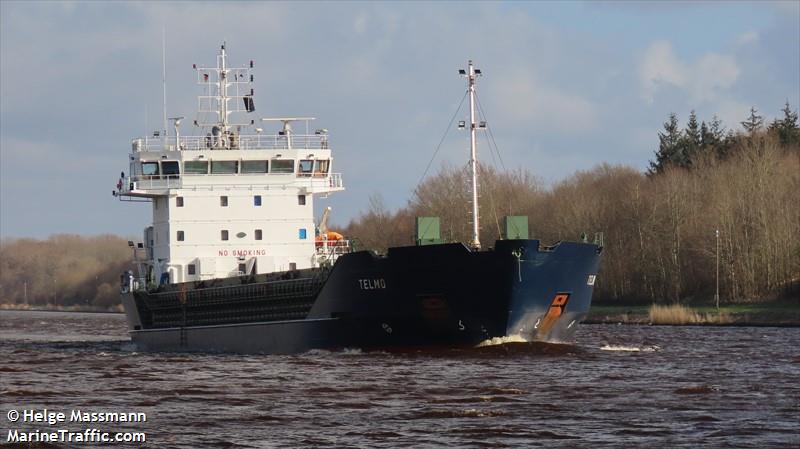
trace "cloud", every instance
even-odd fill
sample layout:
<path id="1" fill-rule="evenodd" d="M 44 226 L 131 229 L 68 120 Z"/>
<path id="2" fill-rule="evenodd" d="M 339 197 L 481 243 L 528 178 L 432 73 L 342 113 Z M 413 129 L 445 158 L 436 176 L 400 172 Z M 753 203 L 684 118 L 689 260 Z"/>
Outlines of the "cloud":
<path id="1" fill-rule="evenodd" d="M 639 65 L 639 80 L 643 99 L 648 103 L 653 103 L 658 92 L 668 86 L 676 87 L 686 91 L 690 96 L 690 100 L 695 104 L 702 104 L 718 100 L 726 90 L 731 88 L 736 82 L 739 77 L 741 70 L 732 56 L 710 52 L 705 54 L 692 63 L 682 61 L 674 52 L 671 43 L 667 41 L 656 41 L 647 48 Z"/>
<path id="2" fill-rule="evenodd" d="M 751 105 L 732 99 L 724 99 L 717 104 L 715 110 L 717 111 L 716 115 L 722 122 L 726 129 L 731 129 L 735 130 L 741 128 L 740 122 L 744 120 L 749 114 Z"/>
<path id="3" fill-rule="evenodd" d="M 769 2 L 769 4 L 776 8 L 780 13 L 788 15 L 792 15 L 796 18 L 800 13 L 800 3 L 796 0 L 780 0 L 782 1 Z"/>
<path id="4" fill-rule="evenodd" d="M 688 88 L 694 101 L 701 103 L 711 102 L 719 98 L 720 94 L 734 85 L 738 78 L 741 72 L 733 57 L 712 53 L 708 53 L 701 58 L 694 66 L 690 67 L 690 84 Z"/>
<path id="5" fill-rule="evenodd" d="M 645 100 L 649 103 L 653 103 L 655 94 L 664 84 L 668 84 L 679 87 L 684 87 L 687 83 L 686 78 L 687 76 L 685 64 L 682 63 L 673 52 L 671 44 L 666 41 L 659 41 L 652 44 L 646 51 L 643 59 L 639 67 L 639 75 Z"/>
<path id="6" fill-rule="evenodd" d="M 0 2 L 0 141 L 3 231 L 13 235 L 44 234 L 61 230 L 60 219 L 71 214 L 80 232 L 135 232 L 148 221 L 146 210 L 116 218 L 96 201 L 109 201 L 107 187 L 126 166 L 130 138 L 157 128 L 161 121 L 161 32 L 166 23 L 169 115 L 194 115 L 197 91 L 190 64 L 212 65 L 220 42 L 226 40 L 233 65 L 255 59 L 256 116 L 314 115 L 320 127 L 330 128 L 336 159 L 335 170 L 344 172 L 349 192 L 324 200 L 335 208 L 339 222 L 357 215 L 372 192 L 381 191 L 390 208 L 402 205 L 430 159 L 466 87 L 455 71 L 472 58 L 485 75 L 479 82 L 479 96 L 506 164 L 526 167 L 553 180 L 601 161 L 632 163 L 643 167 L 657 142 L 656 131 L 671 110 L 683 117 L 694 107 L 703 119 L 717 112 L 728 127 L 737 127 L 752 105 L 777 111 L 787 97 L 797 105 L 797 38 L 797 16 L 779 11 L 796 11 L 797 1 L 757 7 L 686 3 L 589 4 L 583 7 L 526 3 L 325 3 L 251 2 L 226 4 L 224 19 L 217 4 L 176 2 L 64 2 L 58 3 Z M 451 128 L 433 166 L 446 159 L 457 165 L 465 160 L 465 135 Z M 83 187 L 77 200 L 71 190 L 52 188 L 81 181 Z M 781 15 L 774 23 L 754 19 L 753 14 Z M 26 191 L 25 197 L 17 201 L 9 191 Z M 30 206 L 47 201 L 53 206 L 43 209 Z M 642 97 L 654 105 L 643 109 Z M 692 56 L 682 50 L 689 42 Z"/>
<path id="7" fill-rule="evenodd" d="M 493 109 L 500 112 L 502 120 L 508 124 L 532 126 L 550 132 L 580 132 L 595 129 L 598 125 L 599 120 L 598 107 L 590 100 L 579 95 L 568 92 L 553 84 L 538 80 L 531 70 L 518 70 L 511 73 L 499 73 L 490 85 L 493 101 L 496 105 Z"/>
<path id="8" fill-rule="evenodd" d="M 760 37 L 758 32 L 754 31 L 749 31 L 742 34 L 738 37 L 737 42 L 740 45 L 746 45 L 758 42 Z"/>
<path id="9" fill-rule="evenodd" d="M 353 30 L 356 34 L 361 35 L 365 34 L 367 30 L 367 25 L 370 19 L 369 15 L 364 11 L 362 11 L 356 15 L 353 20 Z"/>

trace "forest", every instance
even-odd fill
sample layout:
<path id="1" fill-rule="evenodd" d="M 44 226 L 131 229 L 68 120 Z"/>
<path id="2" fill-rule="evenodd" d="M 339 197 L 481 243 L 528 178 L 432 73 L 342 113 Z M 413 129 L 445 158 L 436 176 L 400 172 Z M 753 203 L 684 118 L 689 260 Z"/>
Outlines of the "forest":
<path id="1" fill-rule="evenodd" d="M 501 172 L 483 167 L 480 179 L 481 241 L 487 243 L 500 238 L 503 215 L 528 215 L 530 236 L 548 244 L 602 233 L 605 250 L 595 292 L 596 301 L 621 304 L 700 302 L 715 298 L 718 260 L 719 264 L 719 296 L 722 303 L 756 301 L 785 297 L 800 298 L 800 145 L 798 114 L 786 103 L 782 117 L 767 124 L 754 108 L 739 130 L 726 130 L 718 118 L 700 122 L 692 111 L 683 130 L 679 127 L 677 114 L 671 114 L 658 135 L 659 144 L 646 174 L 627 166 L 601 164 L 590 170 L 580 172 L 548 188 L 527 170 Z M 390 246 L 413 244 L 415 216 L 439 216 L 443 239 L 468 242 L 472 227 L 467 218 L 470 205 L 467 167 L 445 168 L 420 184 L 406 208 L 388 212 L 377 195 L 372 198 L 369 209 L 345 228 L 346 235 L 356 238 L 365 247 L 381 251 Z"/>
<path id="2" fill-rule="evenodd" d="M 0 244 L 0 304 L 12 304 L 18 307 L 49 308 L 60 308 L 72 306 L 99 309 L 111 309 L 120 303 L 119 294 L 119 275 L 129 268 L 132 255 L 125 239 L 112 235 L 87 237 L 76 235 L 58 234 L 42 240 L 24 238 L 3 240 Z"/>
<path id="3" fill-rule="evenodd" d="M 715 116 L 706 123 L 691 112 L 683 129 L 676 114 L 670 114 L 658 136 L 658 146 L 646 173 L 627 166 L 602 164 L 547 187 L 528 170 L 500 171 L 490 167 L 480 167 L 481 241 L 488 246 L 500 237 L 502 218 L 507 215 L 528 215 L 530 235 L 546 244 L 603 234 L 604 254 L 595 292 L 596 301 L 609 304 L 698 303 L 714 298 L 718 278 L 721 303 L 733 303 L 785 298 L 800 299 L 800 133 L 797 112 L 786 103 L 782 116 L 767 124 L 754 108 L 738 129 L 726 129 Z M 46 307 L 83 306 L 106 309 L 118 306 L 118 275 L 129 267 L 130 251 L 124 238 L 110 235 L 95 236 L 54 235 L 45 240 L 11 239 L 0 240 L 0 304 Z M 414 219 L 418 216 L 440 216 L 442 236 L 447 241 L 468 241 L 471 233 L 468 175 L 465 167 L 445 167 L 419 184 L 405 207 L 390 212 L 374 194 L 366 210 L 341 230 L 361 248 L 384 252 L 387 247 L 414 244 Z"/>

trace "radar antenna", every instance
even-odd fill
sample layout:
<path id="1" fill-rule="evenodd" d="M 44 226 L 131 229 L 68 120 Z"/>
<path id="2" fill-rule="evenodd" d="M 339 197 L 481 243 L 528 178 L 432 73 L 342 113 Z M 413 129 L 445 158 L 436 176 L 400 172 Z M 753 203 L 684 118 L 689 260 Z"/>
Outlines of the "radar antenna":
<path id="1" fill-rule="evenodd" d="M 253 76 L 253 61 L 251 60 L 248 67 L 234 68 L 228 66 L 226 48 L 224 42 L 217 57 L 217 66 L 205 68 L 192 65 L 197 73 L 197 83 L 206 88 L 205 95 L 198 96 L 198 113 L 203 114 L 211 114 L 216 116 L 214 121 L 207 122 L 195 121 L 196 126 L 207 127 L 216 127 L 221 134 L 228 134 L 233 127 L 254 125 L 253 119 L 246 123 L 232 123 L 230 115 L 237 112 L 248 113 L 255 111 L 254 101 Z"/>

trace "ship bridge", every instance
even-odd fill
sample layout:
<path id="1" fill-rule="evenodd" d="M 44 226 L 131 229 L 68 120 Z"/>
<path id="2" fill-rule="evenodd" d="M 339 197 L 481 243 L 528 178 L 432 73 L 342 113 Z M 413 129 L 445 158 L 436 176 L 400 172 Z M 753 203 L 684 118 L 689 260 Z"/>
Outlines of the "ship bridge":
<path id="1" fill-rule="evenodd" d="M 332 157 L 328 144 L 327 130 L 318 130 L 316 134 L 288 136 L 282 132 L 272 135 L 241 135 L 233 133 L 224 139 L 206 136 L 173 137 L 167 140 L 157 137 L 133 139 L 128 175 L 124 180 L 120 195 L 134 197 L 152 197 L 169 195 L 170 190 L 181 189 L 201 190 L 218 188 L 224 186 L 237 189 L 264 190 L 294 188 L 301 189 L 308 194 L 324 194 L 344 190 L 341 173 L 331 173 Z"/>
<path id="2" fill-rule="evenodd" d="M 313 215 L 313 198 L 344 190 L 341 174 L 332 171 L 333 158 L 327 129 L 311 129 L 314 117 L 285 117 L 242 120 L 239 116 L 251 117 L 255 110 L 253 87 L 253 62 L 242 68 L 229 68 L 224 44 L 217 58 L 216 68 L 195 68 L 203 94 L 198 97 L 198 114 L 191 124 L 194 135 L 181 135 L 181 125 L 188 121 L 181 117 L 172 117 L 173 133 L 169 136 L 166 127 L 150 136 L 132 139 L 128 171 L 119 181 L 115 194 L 123 201 L 147 201 L 152 203 L 152 224 L 145 229 L 140 251 L 135 251 L 143 285 L 186 282 L 308 268 L 331 262 L 350 247 L 346 241 L 327 242 L 327 233 L 319 234 Z M 304 132 L 296 133 L 293 127 L 305 127 Z"/>

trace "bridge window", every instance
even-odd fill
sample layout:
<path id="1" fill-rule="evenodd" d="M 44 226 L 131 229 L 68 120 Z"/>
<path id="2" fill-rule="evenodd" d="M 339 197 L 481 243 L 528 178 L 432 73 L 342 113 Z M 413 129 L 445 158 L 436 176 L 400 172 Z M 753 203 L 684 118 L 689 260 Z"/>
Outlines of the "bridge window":
<path id="1" fill-rule="evenodd" d="M 161 163 L 162 173 L 166 176 L 172 178 L 178 178 L 180 173 L 179 167 L 179 163 L 176 161 L 162 161 Z"/>
<path id="2" fill-rule="evenodd" d="M 208 174 L 208 161 L 184 161 L 184 174 Z"/>
<path id="3" fill-rule="evenodd" d="M 184 207 L 184 198 L 180 196 L 176 197 L 176 207 Z"/>
<path id="4" fill-rule="evenodd" d="M 314 160 L 314 175 L 323 175 L 327 174 L 329 170 L 330 160 L 326 159 L 320 160 Z"/>
<path id="5" fill-rule="evenodd" d="M 177 241 L 184 241 L 184 231 L 179 231 L 181 230 L 177 231 Z"/>
<path id="6" fill-rule="evenodd" d="M 298 204 L 301 205 L 306 205 L 306 195 L 298 195 Z"/>
<path id="7" fill-rule="evenodd" d="M 228 205 L 228 197 L 226 196 L 220 196 L 220 206 L 223 207 L 227 207 Z"/>
<path id="8" fill-rule="evenodd" d="M 304 240 L 307 238 L 307 230 L 304 228 L 300 228 L 299 231 L 299 239 Z"/>
<path id="9" fill-rule="evenodd" d="M 313 160 L 302 160 L 300 161 L 299 162 L 298 171 L 298 175 L 303 176 L 310 176 L 312 172 L 313 166 Z"/>
<path id="10" fill-rule="evenodd" d="M 229 235 L 228 230 L 221 230 L 221 240 L 226 241 L 229 239 Z"/>
<path id="11" fill-rule="evenodd" d="M 242 161 L 241 172 L 244 173 L 268 173 L 268 161 L 264 160 L 258 161 Z"/>
<path id="12" fill-rule="evenodd" d="M 157 162 L 142 162 L 142 174 L 146 176 L 151 176 L 159 174 L 159 168 Z"/>
<path id="13" fill-rule="evenodd" d="M 238 161 L 211 161 L 211 174 L 236 174 L 238 170 Z"/>
<path id="14" fill-rule="evenodd" d="M 261 206 L 262 204 L 262 199 L 261 195 L 255 195 L 254 198 L 254 206 Z"/>
<path id="15" fill-rule="evenodd" d="M 254 233 L 255 237 L 255 240 L 262 240 L 263 235 L 262 234 L 262 230 L 260 229 L 256 229 Z"/>
<path id="16" fill-rule="evenodd" d="M 294 160 L 272 160 L 272 173 L 294 173 Z"/>

